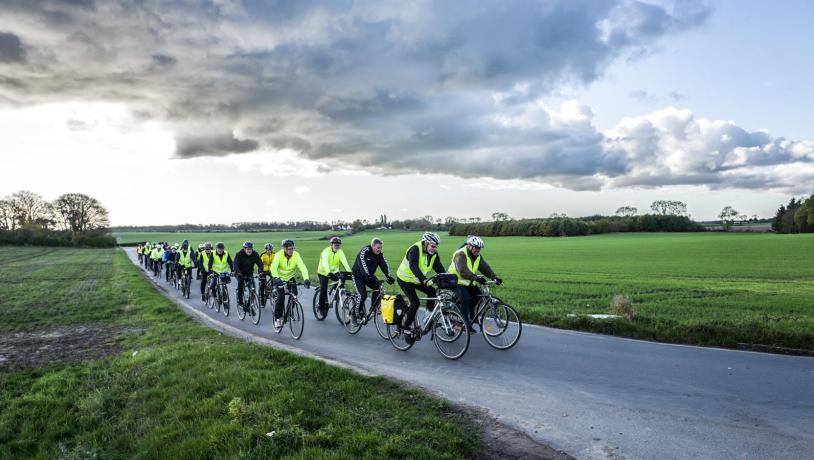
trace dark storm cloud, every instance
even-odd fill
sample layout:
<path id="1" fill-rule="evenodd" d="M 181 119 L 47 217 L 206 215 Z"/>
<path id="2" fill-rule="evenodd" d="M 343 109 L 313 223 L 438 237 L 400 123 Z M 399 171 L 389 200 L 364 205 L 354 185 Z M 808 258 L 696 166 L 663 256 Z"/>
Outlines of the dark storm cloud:
<path id="1" fill-rule="evenodd" d="M 574 104 L 552 109 L 541 102 L 562 84 L 587 84 L 598 78 L 612 61 L 646 55 L 660 38 L 703 24 L 711 12 L 699 2 L 686 1 L 655 4 L 635 0 L 489 1 L 474 2 L 320 1 L 262 1 L 92 2 L 8 0 L 0 13 L 0 66 L 6 62 L 0 82 L 0 100 L 22 104 L 75 99 L 122 101 L 141 116 L 163 120 L 176 134 L 177 158 L 247 152 L 261 148 L 291 149 L 308 158 L 370 169 L 385 174 L 417 172 L 542 181 L 573 189 L 597 189 L 605 182 L 646 186 L 673 183 L 703 183 L 718 186 L 746 168 L 809 160 L 808 146 L 732 127 L 692 139 L 677 134 L 667 117 L 622 123 L 607 134 L 593 128 L 590 109 Z M 695 142 L 684 157 L 669 157 L 674 142 Z M 705 126 L 706 121 L 693 120 L 685 126 Z"/>

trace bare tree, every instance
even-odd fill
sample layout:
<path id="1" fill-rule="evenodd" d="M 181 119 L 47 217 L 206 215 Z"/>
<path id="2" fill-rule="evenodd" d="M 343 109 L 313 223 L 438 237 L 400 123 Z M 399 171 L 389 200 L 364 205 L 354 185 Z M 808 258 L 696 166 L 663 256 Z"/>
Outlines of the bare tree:
<path id="1" fill-rule="evenodd" d="M 97 199 L 81 193 L 71 193 L 62 195 L 55 201 L 53 205 L 58 224 L 64 229 L 79 233 L 83 233 L 87 231 L 107 228 L 109 224 L 108 212 Z"/>
<path id="2" fill-rule="evenodd" d="M 626 217 L 630 217 L 634 216 L 638 213 L 638 209 L 636 207 L 628 206 L 622 206 L 617 209 L 615 214 L 618 216 Z"/>
<path id="3" fill-rule="evenodd" d="M 50 216 L 50 210 L 47 202 L 38 194 L 25 190 L 14 193 L 6 199 L 10 201 L 13 218 L 16 222 L 17 226 L 21 226 L 29 224 L 34 224 L 48 220 Z"/>
<path id="4" fill-rule="evenodd" d="M 0 202 L 0 231 L 6 231 L 15 230 L 17 226 L 17 222 L 15 218 L 14 207 L 12 202 L 8 199 L 2 199 Z"/>
<path id="5" fill-rule="evenodd" d="M 499 221 L 497 222 L 511 220 L 511 218 L 507 213 L 501 212 L 495 212 L 490 216 L 492 217 L 494 221 Z"/>

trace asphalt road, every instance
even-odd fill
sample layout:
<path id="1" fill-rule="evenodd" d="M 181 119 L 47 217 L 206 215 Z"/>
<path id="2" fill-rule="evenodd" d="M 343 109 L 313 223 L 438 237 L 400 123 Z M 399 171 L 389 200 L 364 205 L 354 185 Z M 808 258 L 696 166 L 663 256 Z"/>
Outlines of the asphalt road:
<path id="1" fill-rule="evenodd" d="M 271 308 L 264 309 L 259 326 L 238 319 L 233 310 L 228 318 L 209 309 L 200 301 L 198 283 L 193 281 L 193 298 L 186 304 L 219 321 L 255 335 L 354 366 L 368 372 L 410 382 L 450 400 L 482 407 L 505 423 L 528 433 L 532 438 L 582 459 L 814 459 L 814 358 L 777 355 L 655 343 L 526 325 L 518 345 L 506 352 L 491 349 L 479 334 L 474 336 L 468 353 L 457 362 L 443 359 L 429 340 L 421 340 L 408 352 L 400 352 L 378 336 L 372 323 L 353 337 L 337 322 L 332 310 L 324 322 L 317 321 L 311 312 L 312 291 L 300 295 L 307 316 L 302 339 L 293 341 L 286 327 L 278 336 L 271 327 Z M 169 295 L 179 299 L 179 292 L 169 288 Z M 126 252 L 135 261 L 133 249 Z"/>

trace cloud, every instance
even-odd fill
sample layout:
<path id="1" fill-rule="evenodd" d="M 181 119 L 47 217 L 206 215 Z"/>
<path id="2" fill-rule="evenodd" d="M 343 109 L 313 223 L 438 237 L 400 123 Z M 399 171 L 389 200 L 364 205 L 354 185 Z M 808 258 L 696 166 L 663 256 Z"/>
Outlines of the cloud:
<path id="1" fill-rule="evenodd" d="M 298 194 L 306 194 L 310 192 L 310 188 L 306 186 L 297 186 L 295 189 L 295 193 Z"/>
<path id="2" fill-rule="evenodd" d="M 545 2 L 522 0 L 509 7 L 497 0 L 464 5 L 452 2 L 417 1 L 407 5 L 394 1 L 323 2 L 315 1 L 269 5 L 261 1 L 173 2 L 34 2 L 11 0 L 5 4 L 0 26 L 26 43 L 26 61 L 0 79 L 0 99 L 26 104 L 58 100 L 107 100 L 127 103 L 133 110 L 164 121 L 177 135 L 177 158 L 247 152 L 259 149 L 292 149 L 310 160 L 334 160 L 388 173 L 410 170 L 425 171 L 439 167 L 437 159 L 451 151 L 459 158 L 471 151 L 483 159 L 470 170 L 459 163 L 441 165 L 449 172 L 472 176 L 491 172 L 489 156 L 505 159 L 504 150 L 516 151 L 553 138 L 560 141 L 539 147 L 553 165 L 553 172 L 535 171 L 523 176 L 541 177 L 555 173 L 572 174 L 578 166 L 566 158 L 586 146 L 573 133 L 544 126 L 539 134 L 525 128 L 527 140 L 513 141 L 511 128 L 489 132 L 489 119 L 545 96 L 563 82 L 585 84 L 597 79 L 611 61 L 647 50 L 662 37 L 704 23 L 707 9 L 663 6 L 628 0 L 601 2 L 578 0 Z M 523 167 L 537 154 L 528 151 L 509 166 Z M 496 94 L 508 95 L 495 104 Z"/>
<path id="3" fill-rule="evenodd" d="M 10 63 L 23 61 L 25 56 L 25 51 L 18 36 L 12 33 L 0 32 L 0 63 Z"/>

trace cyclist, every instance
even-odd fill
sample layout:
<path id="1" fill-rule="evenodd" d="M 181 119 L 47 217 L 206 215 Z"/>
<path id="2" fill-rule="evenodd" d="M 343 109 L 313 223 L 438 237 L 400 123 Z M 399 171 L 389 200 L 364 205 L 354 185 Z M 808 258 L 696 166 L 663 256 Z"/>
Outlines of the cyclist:
<path id="1" fill-rule="evenodd" d="M 211 272 L 209 261 L 212 259 L 212 246 L 211 242 L 206 242 L 202 251 L 199 251 L 197 262 L 198 270 L 201 276 L 200 292 L 202 301 L 206 298 L 204 295 L 207 283 L 208 277 Z"/>
<path id="2" fill-rule="evenodd" d="M 219 276 L 225 273 L 231 273 L 233 270 L 233 261 L 230 255 L 225 249 L 224 243 L 218 242 L 215 246 L 215 251 L 208 259 L 207 272 L 213 272 Z"/>
<path id="3" fill-rule="evenodd" d="M 198 246 L 197 253 L 193 253 L 197 268 L 196 273 L 196 280 L 200 280 L 202 273 L 203 269 L 201 264 L 196 262 L 198 262 L 201 256 L 204 251 L 205 245 L 204 243 L 199 243 Z"/>
<path id="4" fill-rule="evenodd" d="M 194 251 L 189 248 L 188 240 L 184 240 L 181 245 L 179 252 L 178 250 L 177 278 L 181 280 L 185 271 L 191 273 L 192 266 L 196 265 L 196 259 Z"/>
<path id="5" fill-rule="evenodd" d="M 436 297 L 436 290 L 428 284 L 426 275 L 431 269 L 437 273 L 444 273 L 444 268 L 438 257 L 437 248 L 440 243 L 440 238 L 436 233 L 426 232 L 422 236 L 421 241 L 415 243 L 408 249 L 397 271 L 398 284 L 408 299 L 409 307 L 404 317 L 404 324 L 411 328 L 414 319 L 419 307 L 419 300 L 415 290 L 421 291 L 429 297 Z M 427 309 L 431 311 L 434 307 L 434 301 L 427 301 Z M 405 332 L 408 340 L 413 340 L 409 329 Z"/>
<path id="6" fill-rule="evenodd" d="M 152 250 L 152 246 L 150 242 L 145 242 L 142 248 L 142 256 L 141 260 L 145 268 L 149 268 L 149 256 Z"/>
<path id="7" fill-rule="evenodd" d="M 304 281 L 304 286 L 310 289 L 310 283 L 308 271 L 300 255 L 295 249 L 293 240 L 287 239 L 282 241 L 283 252 L 274 257 L 270 267 L 270 273 L 275 280 L 281 280 L 283 283 L 277 283 L 277 297 L 274 308 L 275 327 L 279 329 L 283 323 L 282 319 L 284 300 L 284 284 L 295 277 L 295 272 L 298 268 Z M 296 285 L 291 286 L 295 294 L 298 294 Z"/>
<path id="8" fill-rule="evenodd" d="M 141 265 L 143 260 L 143 251 L 142 253 L 143 248 L 141 243 L 138 243 L 136 247 L 136 252 L 139 265 Z"/>
<path id="9" fill-rule="evenodd" d="M 341 248 L 341 239 L 335 236 L 330 239 L 330 245 L 323 250 L 321 254 L 317 272 L 320 286 L 319 305 L 323 313 L 327 311 L 327 293 L 329 280 L 337 281 L 341 275 L 337 275 L 340 271 L 341 266 L 345 272 L 352 272 L 348 263 L 344 252 Z"/>
<path id="10" fill-rule="evenodd" d="M 391 275 L 388 263 L 382 251 L 383 242 L 377 238 L 373 238 L 370 243 L 362 248 L 357 256 L 353 265 L 352 272 L 357 291 L 359 294 L 359 302 L 352 318 L 353 327 L 358 325 L 357 318 L 365 320 L 366 317 L 364 307 L 368 287 L 372 289 L 371 296 L 372 299 L 379 299 L 380 291 L 381 287 L 378 279 L 375 275 L 376 270 L 380 268 L 387 278 L 388 284 L 393 284 L 395 280 Z M 371 305 L 371 308 L 376 308 L 376 305 Z"/>
<path id="11" fill-rule="evenodd" d="M 259 273 L 263 273 L 263 263 L 258 253 L 253 250 L 253 243 L 249 241 L 243 242 L 243 250 L 237 253 L 234 259 L 234 271 L 238 280 L 237 287 L 237 297 L 238 303 L 243 309 L 243 291 L 244 283 L 248 282 L 254 284 L 253 275 L 254 267 L 257 266 Z"/>
<path id="12" fill-rule="evenodd" d="M 474 235 L 470 235 L 467 239 L 465 245 L 454 252 L 452 256 L 452 261 L 447 272 L 457 275 L 457 282 L 456 293 L 461 302 L 461 313 L 468 322 L 472 323 L 476 299 L 482 295 L 481 291 L 474 283 L 484 284 L 487 278 L 494 280 L 497 285 L 503 282 L 493 271 L 480 254 L 485 244 L 482 239 Z M 470 328 L 470 333 L 475 333 L 474 329 Z M 479 270 L 483 275 L 477 275 Z"/>
<path id="13" fill-rule="evenodd" d="M 164 253 L 163 258 L 163 262 L 166 266 L 165 275 L 165 280 L 169 282 L 171 270 L 176 270 L 179 255 L 177 251 L 178 247 L 177 243 L 167 249 Z"/>
<path id="14" fill-rule="evenodd" d="M 155 275 L 158 271 L 161 268 L 159 267 L 163 258 L 163 254 L 164 252 L 160 244 L 156 244 L 153 249 L 150 256 L 152 263 L 152 269 Z"/>
<path id="15" fill-rule="evenodd" d="M 266 294 L 265 292 L 266 286 L 263 278 L 270 275 L 270 267 L 275 257 L 274 248 L 272 243 L 266 243 L 264 247 L 265 252 L 261 254 L 261 260 L 263 264 L 263 269 L 261 273 L 260 294 L 261 299 L 264 299 Z"/>

